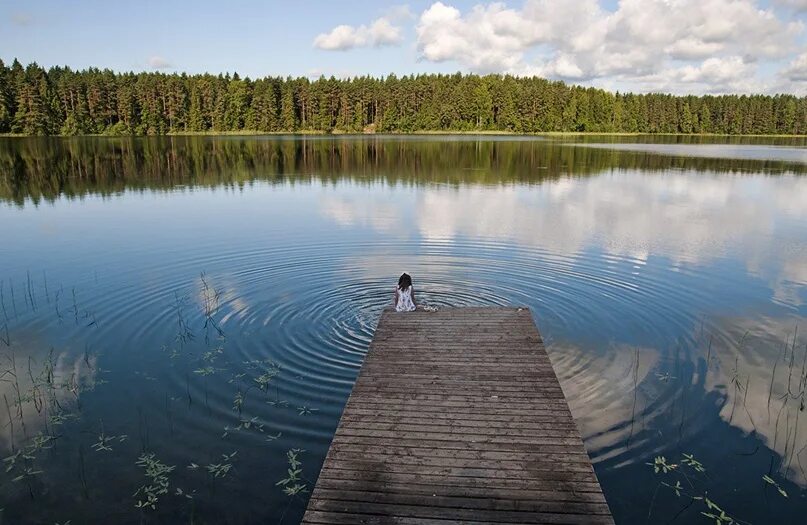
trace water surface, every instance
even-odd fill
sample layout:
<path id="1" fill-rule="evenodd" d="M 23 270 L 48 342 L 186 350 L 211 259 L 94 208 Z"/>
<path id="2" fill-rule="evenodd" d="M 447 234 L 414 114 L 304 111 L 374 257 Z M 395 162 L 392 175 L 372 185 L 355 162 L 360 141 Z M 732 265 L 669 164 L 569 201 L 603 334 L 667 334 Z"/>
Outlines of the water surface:
<path id="1" fill-rule="evenodd" d="M 804 412 L 807 298 L 807 165 L 803 140 L 730 141 L 659 138 L 441 137 L 297 137 L 0 139 L 0 339 L 3 371 L 0 441 L 9 471 L 0 475 L 4 523 L 62 523 L 296 523 L 304 511 L 307 493 L 283 494 L 290 452 L 302 462 L 300 479 L 285 484 L 312 487 L 381 311 L 390 301 L 397 274 L 411 272 L 421 302 L 435 306 L 524 305 L 531 307 L 617 523 L 705 521 L 704 493 L 732 516 L 751 523 L 800 523 L 807 508 L 807 424 Z M 136 507 L 150 481 L 141 458 L 150 454 L 168 468 L 166 493 L 157 495 L 156 509 Z M 658 455 L 679 466 L 666 476 L 649 466 Z M 707 469 L 703 474 L 680 462 L 690 453 Z M 679 497 L 668 487 L 679 479 L 687 485 Z"/>

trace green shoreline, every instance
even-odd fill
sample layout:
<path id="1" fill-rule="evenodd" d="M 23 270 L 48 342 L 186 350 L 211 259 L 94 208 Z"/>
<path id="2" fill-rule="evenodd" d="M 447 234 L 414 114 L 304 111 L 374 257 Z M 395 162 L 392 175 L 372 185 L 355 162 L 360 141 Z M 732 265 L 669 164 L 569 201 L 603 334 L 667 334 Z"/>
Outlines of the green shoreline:
<path id="1" fill-rule="evenodd" d="M 523 136 L 527 137 L 548 136 L 657 136 L 708 137 L 748 137 L 771 138 L 806 138 L 807 134 L 734 134 L 712 133 L 653 133 L 631 132 L 556 132 L 558 131 L 528 133 L 492 130 L 464 131 L 436 130 L 429 130 L 409 132 L 386 132 L 374 133 L 308 130 L 288 131 L 274 131 L 240 130 L 238 131 L 201 132 L 173 132 L 161 135 L 123 135 L 101 134 L 67 135 L 32 135 L 12 133 L 0 133 L 0 138 L 19 138 L 52 137 L 66 138 L 77 137 L 122 138 L 201 136 L 276 136 L 287 135 L 310 136 L 421 136 L 479 135 L 500 136 Z"/>

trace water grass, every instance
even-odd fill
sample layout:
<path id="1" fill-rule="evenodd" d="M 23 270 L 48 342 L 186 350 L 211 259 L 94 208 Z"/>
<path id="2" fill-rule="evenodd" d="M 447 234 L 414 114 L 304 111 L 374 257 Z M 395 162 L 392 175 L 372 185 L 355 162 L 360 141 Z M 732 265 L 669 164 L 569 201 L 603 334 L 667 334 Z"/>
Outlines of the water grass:
<path id="1" fill-rule="evenodd" d="M 159 497 L 168 493 L 170 484 L 169 474 L 173 472 L 176 467 L 167 465 L 159 460 L 154 453 L 142 453 L 135 464 L 144 469 L 148 482 L 137 489 L 133 495 L 136 499 L 135 508 L 144 509 L 156 510 Z"/>
<path id="2" fill-rule="evenodd" d="M 78 460 L 79 462 L 78 475 L 81 486 L 81 492 L 84 499 L 87 500 L 90 498 L 86 472 L 84 452 L 83 446 L 79 443 L 78 450 Z"/>
<path id="3" fill-rule="evenodd" d="M 10 278 L 9 280 L 9 288 L 11 296 L 11 301 L 12 307 L 14 314 L 14 318 L 17 319 L 18 317 L 18 312 L 17 310 L 13 284 Z"/>
<path id="4" fill-rule="evenodd" d="M 646 463 L 652 467 L 655 474 L 662 477 L 648 509 L 647 518 L 650 521 L 659 487 L 666 487 L 678 498 L 686 499 L 684 506 L 680 509 L 667 521 L 673 522 L 686 511 L 696 504 L 701 506 L 697 509 L 700 515 L 710 520 L 717 525 L 749 524 L 747 522 L 736 517 L 726 511 L 711 498 L 706 486 L 709 481 L 705 466 L 691 454 L 683 453 L 677 463 L 669 462 L 665 456 L 656 456 L 652 463 Z"/>
<path id="5" fill-rule="evenodd" d="M 5 303 L 5 294 L 4 290 L 5 286 L 5 281 L 0 278 L 0 308 L 2 308 L 2 311 L 5 322 L 8 324 L 9 318 Z"/>

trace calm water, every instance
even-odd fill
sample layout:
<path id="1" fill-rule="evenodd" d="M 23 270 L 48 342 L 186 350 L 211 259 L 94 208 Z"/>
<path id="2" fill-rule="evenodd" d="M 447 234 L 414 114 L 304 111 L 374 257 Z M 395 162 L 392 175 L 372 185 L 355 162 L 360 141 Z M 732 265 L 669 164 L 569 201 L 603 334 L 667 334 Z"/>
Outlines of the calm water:
<path id="1" fill-rule="evenodd" d="M 1 523 L 296 523 L 304 510 L 307 494 L 286 495 L 277 483 L 287 477 L 288 451 L 296 448 L 302 471 L 296 484 L 312 487 L 382 309 L 389 303 L 397 274 L 411 272 L 421 303 L 435 305 L 519 304 L 531 306 L 617 523 L 705 522 L 704 493 L 732 516 L 750 523 L 802 523 L 807 509 L 807 414 L 803 414 L 807 381 L 807 149 L 803 140 L 730 141 L 648 137 L 564 139 L 463 137 L 70 139 L 0 139 L 0 335 L 1 373 L 0 440 L 7 471 L 0 474 Z M 652 472 L 656 455 L 680 466 L 668 474 Z M 135 507 L 152 485 L 157 509 Z M 690 453 L 706 468 L 705 474 L 681 462 Z M 147 453 L 160 462 L 147 471 L 141 459 Z M 668 487 L 682 482 L 681 496 Z"/>

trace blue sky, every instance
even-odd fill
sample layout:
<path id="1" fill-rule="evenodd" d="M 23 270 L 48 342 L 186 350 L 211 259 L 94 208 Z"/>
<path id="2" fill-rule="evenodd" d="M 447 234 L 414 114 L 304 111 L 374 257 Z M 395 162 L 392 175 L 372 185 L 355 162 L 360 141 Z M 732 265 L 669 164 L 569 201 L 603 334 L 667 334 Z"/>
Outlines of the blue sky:
<path id="1" fill-rule="evenodd" d="M 706 92 L 792 92 L 804 95 L 807 82 L 806 28 L 807 0 L 591 0 L 449 1 L 374 2 L 365 0 L 286 2 L 143 1 L 135 3 L 88 1 L 0 1 L 0 58 L 7 62 L 16 57 L 24 63 L 35 61 L 45 66 L 68 65 L 77 69 L 93 66 L 121 71 L 235 72 L 252 77 L 270 75 L 317 76 L 321 74 L 341 76 L 447 72 L 507 73 L 542 76 L 613 89 L 641 91 Z"/>
<path id="2" fill-rule="evenodd" d="M 149 57 L 162 56 L 177 70 L 197 73 L 234 71 L 254 77 L 268 75 L 306 75 L 313 71 L 381 74 L 445 70 L 418 60 L 414 46 L 385 47 L 334 53 L 314 48 L 313 41 L 317 34 L 330 30 L 338 24 L 361 24 L 382 16 L 393 4 L 372 1 L 308 2 L 211 1 L 179 2 L 168 1 L 108 2 L 84 0 L 79 2 L 49 1 L 14 2 L 4 1 L 0 4 L 0 55 L 5 62 L 17 56 L 23 63 L 35 61 L 43 65 L 69 65 L 76 68 L 91 66 L 108 67 L 117 70 L 149 70 Z M 412 11 L 425 9 L 431 2 L 409 2 Z M 405 29 L 412 36 L 414 32 L 411 25 Z"/>

